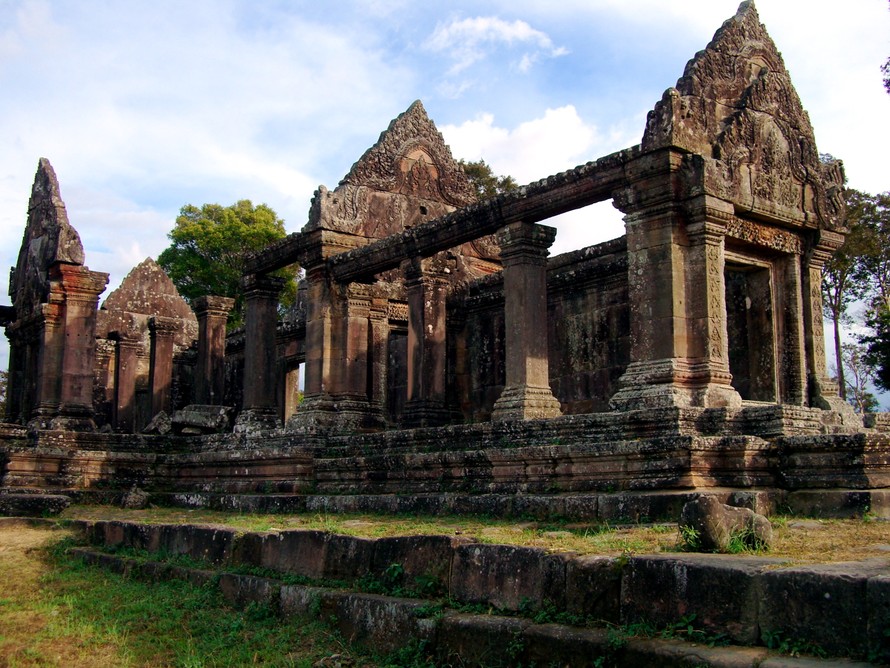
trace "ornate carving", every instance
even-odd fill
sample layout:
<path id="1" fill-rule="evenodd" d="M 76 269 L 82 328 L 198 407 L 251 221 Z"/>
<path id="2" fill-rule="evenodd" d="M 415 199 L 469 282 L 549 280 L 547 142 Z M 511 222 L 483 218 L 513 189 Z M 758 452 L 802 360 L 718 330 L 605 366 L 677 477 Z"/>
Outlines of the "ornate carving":
<path id="1" fill-rule="evenodd" d="M 726 235 L 742 241 L 785 253 L 800 255 L 803 251 L 803 245 L 799 236 L 781 229 L 764 225 L 736 217 L 731 217 L 726 226 Z"/>
<path id="2" fill-rule="evenodd" d="M 705 242 L 705 257 L 707 269 L 708 328 L 709 332 L 708 351 L 709 359 L 716 362 L 724 362 L 724 351 L 725 293 L 723 271 L 722 250 L 719 244 Z"/>
<path id="3" fill-rule="evenodd" d="M 366 152 L 353 166 L 340 185 L 362 185 L 384 192 L 405 192 L 432 199 L 441 199 L 454 206 L 462 206 L 472 203 L 476 199 L 468 180 L 452 156 L 441 135 L 427 115 L 420 101 L 415 101 L 407 111 L 393 120 L 387 130 L 382 133 L 377 143 Z"/>
<path id="4" fill-rule="evenodd" d="M 387 316 L 390 321 L 407 322 L 409 312 L 408 305 L 403 303 L 396 303 L 390 302 L 387 307 Z"/>
<path id="5" fill-rule="evenodd" d="M 738 207 L 790 222 L 833 229 L 838 227 L 843 219 L 843 203 L 838 191 L 842 180 L 842 167 L 821 165 L 811 125 L 792 84 L 782 58 L 758 17 L 753 2 L 743 2 L 735 16 L 724 23 L 708 46 L 690 61 L 675 88 L 668 89 L 648 117 L 642 147 L 644 151 L 673 146 L 716 160 L 718 164 L 716 172 L 709 170 L 705 182 L 712 194 L 729 199 Z"/>

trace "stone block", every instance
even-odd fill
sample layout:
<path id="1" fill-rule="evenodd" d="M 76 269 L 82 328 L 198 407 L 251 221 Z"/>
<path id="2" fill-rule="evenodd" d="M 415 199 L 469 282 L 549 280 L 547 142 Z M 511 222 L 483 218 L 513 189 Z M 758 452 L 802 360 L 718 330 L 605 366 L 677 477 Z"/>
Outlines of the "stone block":
<path id="1" fill-rule="evenodd" d="M 622 569 L 620 560 L 612 557 L 594 556 L 580 556 L 568 560 L 566 564 L 565 610 L 570 614 L 602 622 L 620 624 Z"/>
<path id="2" fill-rule="evenodd" d="M 40 517 L 57 515 L 67 508 L 72 500 L 68 496 L 56 494 L 0 493 L 0 516 Z"/>
<path id="3" fill-rule="evenodd" d="M 559 609 L 565 606 L 566 566 L 569 556 L 564 554 L 549 554 L 540 549 L 499 545 L 473 544 L 457 547 L 453 563 L 450 594 L 456 600 L 463 603 L 480 603 L 511 611 L 539 608 L 549 602 Z"/>
<path id="4" fill-rule="evenodd" d="M 171 423 L 174 433 L 181 434 L 208 434 L 225 432 L 230 430 L 232 425 L 233 409 L 225 406 L 201 405 L 190 405 L 174 413 Z"/>
<path id="5" fill-rule="evenodd" d="M 638 668 L 686 668 L 704 666 L 711 668 L 763 668 L 770 654 L 763 648 L 743 647 L 709 647 L 703 643 L 690 643 L 679 640 L 639 638 L 628 640 L 626 645 L 620 650 L 617 665 Z M 791 660 L 802 663 L 788 664 L 801 668 L 808 665 L 805 659 L 796 658 Z M 823 667 L 824 662 L 818 664 Z"/>
<path id="6" fill-rule="evenodd" d="M 577 496 L 567 496 L 564 500 L 564 516 L 574 521 L 592 521 L 598 519 L 598 501 L 599 497 L 595 495 L 581 495 Z"/>
<path id="7" fill-rule="evenodd" d="M 609 644 L 609 633 L 604 629 L 583 629 L 553 624 L 533 625 L 526 628 L 518 640 L 522 642 L 522 665 L 559 666 L 571 666 L 575 668 L 597 668 L 604 665 L 604 660 L 612 654 Z"/>
<path id="8" fill-rule="evenodd" d="M 680 557 L 652 555 L 631 558 L 624 570 L 621 595 L 621 621 L 625 623 L 647 622 L 664 628 L 692 618 L 692 626 L 712 634 L 724 634 L 736 643 L 751 644 L 759 642 L 758 625 L 758 600 L 759 592 L 756 576 L 766 567 L 781 564 L 775 559 L 730 557 L 721 555 L 691 555 Z"/>
<path id="9" fill-rule="evenodd" d="M 441 621 L 437 637 L 437 665 L 488 666 L 519 665 L 522 661 L 524 650 L 522 634 L 530 625 L 530 621 L 517 618 L 460 614 L 445 616 Z"/>
<path id="10" fill-rule="evenodd" d="M 171 554 L 186 555 L 194 559 L 217 565 L 229 560 L 235 536 L 235 530 L 223 527 L 184 525 L 165 525 L 160 528 L 158 539 L 157 550 Z"/>
<path id="11" fill-rule="evenodd" d="M 442 595 L 448 591 L 453 557 L 456 546 L 469 544 L 470 540 L 447 536 L 407 536 L 403 537 L 380 538 L 374 541 L 371 573 L 377 577 L 387 573 L 394 563 L 400 567 L 389 571 L 388 584 L 408 589 L 426 597 Z"/>
<path id="12" fill-rule="evenodd" d="M 325 538 L 323 572 L 323 577 L 336 580 L 343 580 L 350 581 L 368 575 L 370 571 L 374 552 L 374 540 L 336 534 L 326 534 Z"/>
<path id="13" fill-rule="evenodd" d="M 239 608 L 246 607 L 250 603 L 268 606 L 273 610 L 277 610 L 279 601 L 279 594 L 281 587 L 281 583 L 268 578 L 230 573 L 222 573 L 219 578 L 219 589 L 226 601 Z"/>
<path id="14" fill-rule="evenodd" d="M 298 585 L 285 585 L 280 588 L 279 611 L 282 616 L 299 616 L 318 617 L 321 611 L 321 603 L 322 597 L 327 595 L 330 590 L 324 588 Z"/>
<path id="15" fill-rule="evenodd" d="M 869 579 L 867 585 L 868 633 L 868 656 L 876 661 L 890 664 L 890 574 L 874 576 Z"/>
<path id="16" fill-rule="evenodd" d="M 255 565 L 285 573 L 291 573 L 314 579 L 325 578 L 325 560 L 327 544 L 326 539 L 327 533 L 320 531 L 304 531 L 296 530 L 277 533 L 263 534 L 259 539 L 258 554 L 259 558 Z"/>
<path id="17" fill-rule="evenodd" d="M 890 561 L 883 559 L 867 561 L 797 567 L 765 572 L 761 577 L 761 599 L 759 619 L 762 639 L 773 638 L 790 641 L 805 649 L 809 646 L 818 647 L 833 655 L 862 657 L 867 654 L 869 642 L 868 580 L 872 577 L 885 574 L 890 566 Z"/>
<path id="18" fill-rule="evenodd" d="M 852 518 L 861 517 L 868 512 L 883 518 L 890 518 L 890 494 L 885 490 L 856 490 L 830 489 L 828 490 L 800 490 L 789 493 L 785 500 L 791 513 L 798 516 L 836 518 Z"/>
<path id="19" fill-rule="evenodd" d="M 422 626 L 418 624 L 427 603 L 420 601 L 365 594 L 338 592 L 332 592 L 325 597 L 323 608 L 336 618 L 336 629 L 350 644 L 356 644 L 381 654 L 391 653 L 404 647 L 414 639 L 421 635 Z"/>

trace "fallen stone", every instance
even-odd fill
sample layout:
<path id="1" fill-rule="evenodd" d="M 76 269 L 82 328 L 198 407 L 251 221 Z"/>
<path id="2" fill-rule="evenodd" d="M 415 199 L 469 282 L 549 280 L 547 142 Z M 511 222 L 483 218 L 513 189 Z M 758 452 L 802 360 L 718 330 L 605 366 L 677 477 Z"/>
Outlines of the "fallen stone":
<path id="1" fill-rule="evenodd" d="M 768 549 L 772 541 L 772 528 L 767 518 L 747 508 L 738 508 L 721 503 L 715 496 L 703 495 L 684 505 L 679 523 L 681 535 L 689 548 L 696 551 L 710 551 L 729 552 L 730 544 L 735 540 L 740 541 L 742 547 L 749 549 Z"/>
<path id="2" fill-rule="evenodd" d="M 121 503 L 121 507 L 127 509 L 143 509 L 147 507 L 149 502 L 150 496 L 147 492 L 135 486 L 131 490 L 124 495 Z"/>
<path id="3" fill-rule="evenodd" d="M 172 421 L 172 428 L 175 433 L 182 434 L 205 434 L 226 432 L 231 429 L 233 408 L 223 406 L 200 405 L 190 405 L 180 410 L 175 412 Z"/>
<path id="4" fill-rule="evenodd" d="M 168 435 L 173 430 L 172 417 L 163 410 L 153 417 L 147 426 L 143 430 L 144 434 Z"/>

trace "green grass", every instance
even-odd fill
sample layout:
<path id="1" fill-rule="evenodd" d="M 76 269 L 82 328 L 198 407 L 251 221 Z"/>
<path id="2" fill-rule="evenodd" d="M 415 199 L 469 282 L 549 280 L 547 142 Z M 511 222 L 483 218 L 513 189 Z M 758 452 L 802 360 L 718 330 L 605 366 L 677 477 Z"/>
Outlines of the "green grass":
<path id="1" fill-rule="evenodd" d="M 146 582 L 121 576 L 85 564 L 66 552 L 67 541 L 60 541 L 51 549 L 30 550 L 29 557 L 43 560 L 43 571 L 36 580 L 38 591 L 24 591 L 14 598 L 3 598 L 0 611 L 0 665 L 21 666 L 70 665 L 171 666 L 194 667 L 263 665 L 308 667 L 323 657 L 351 652 L 331 629 L 320 621 L 301 618 L 280 619 L 268 606 L 253 605 L 238 611 L 227 605 L 215 587 L 197 587 L 181 581 Z M 17 616 L 19 633 L 15 647 L 7 642 L 4 615 Z M 378 665 L 352 654 L 353 666 Z M 100 661 L 92 661 L 97 654 L 105 657 Z M 31 629 L 21 624 L 30 621 Z"/>

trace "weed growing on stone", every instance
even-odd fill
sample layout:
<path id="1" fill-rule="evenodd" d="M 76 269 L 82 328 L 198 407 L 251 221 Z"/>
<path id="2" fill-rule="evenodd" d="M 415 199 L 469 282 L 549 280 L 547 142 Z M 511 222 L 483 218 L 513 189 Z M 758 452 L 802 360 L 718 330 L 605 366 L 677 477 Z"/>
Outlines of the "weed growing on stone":
<path id="1" fill-rule="evenodd" d="M 700 534 L 698 530 L 691 526 L 685 525 L 678 525 L 679 540 L 684 549 L 688 551 L 698 551 L 700 548 Z"/>

